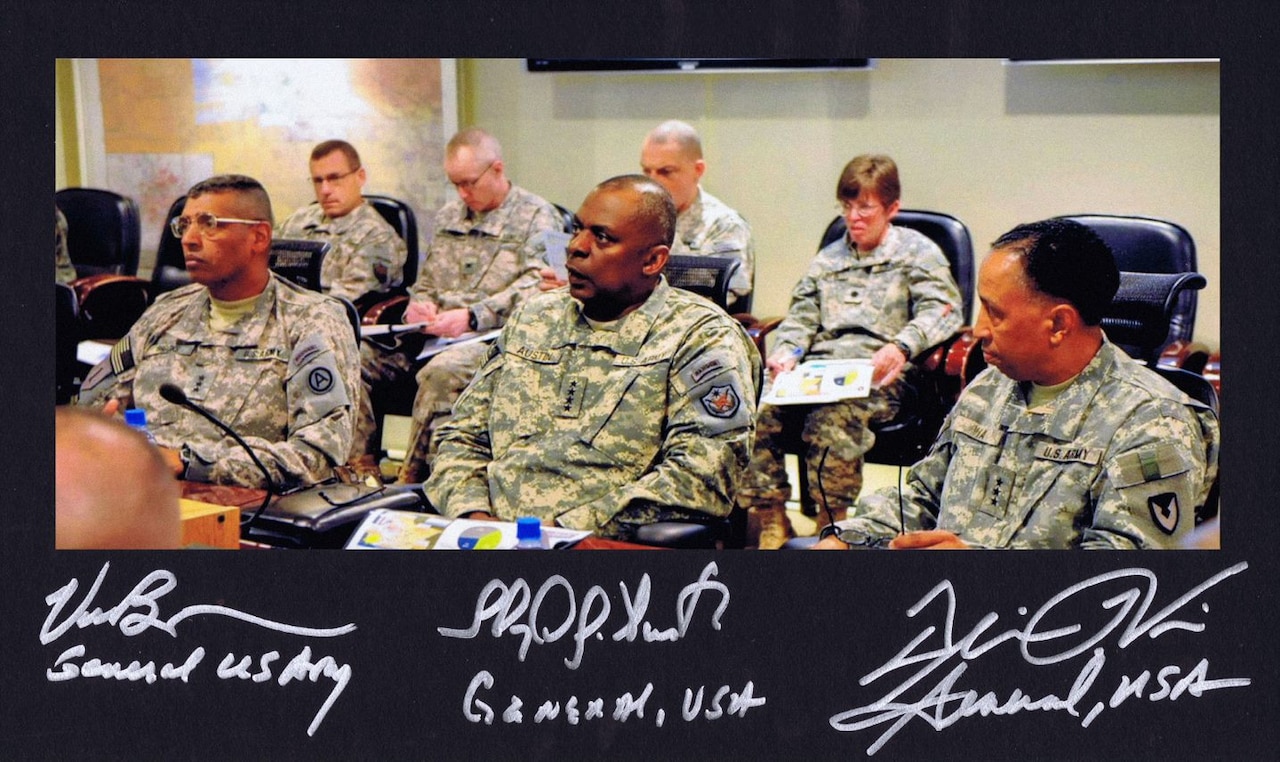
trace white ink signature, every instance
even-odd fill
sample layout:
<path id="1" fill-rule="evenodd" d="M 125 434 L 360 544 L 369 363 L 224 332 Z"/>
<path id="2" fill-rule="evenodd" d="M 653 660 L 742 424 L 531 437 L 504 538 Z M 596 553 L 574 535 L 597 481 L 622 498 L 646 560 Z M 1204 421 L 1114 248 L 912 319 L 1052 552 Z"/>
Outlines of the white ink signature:
<path id="1" fill-rule="evenodd" d="M 654 689 L 653 682 L 648 682 L 638 696 L 628 692 L 616 697 L 612 714 L 606 714 L 606 700 L 602 697 L 585 698 L 570 696 L 563 702 L 557 699 L 545 699 L 534 711 L 533 724 L 555 721 L 562 717 L 567 724 L 572 725 L 610 717 L 616 722 L 627 722 L 632 716 L 644 720 Z M 731 716 L 744 717 L 750 709 L 763 706 L 768 702 L 765 696 L 756 696 L 754 682 L 748 681 L 739 692 L 726 685 L 721 686 L 712 696 L 707 708 L 703 709 L 706 686 L 698 686 L 696 695 L 692 688 L 685 688 L 679 717 L 686 722 L 701 720 L 712 721 Z M 487 670 L 480 670 L 471 681 L 463 699 L 463 716 L 468 722 L 492 725 L 497 715 L 494 707 L 482 698 L 482 691 L 493 691 L 496 678 Z M 512 694 L 500 717 L 504 724 L 521 724 L 525 721 L 526 702 L 518 696 Z M 652 714 L 656 727 L 663 727 L 667 714 L 665 708 L 657 708 Z"/>
<path id="2" fill-rule="evenodd" d="M 468 639 L 477 637 L 484 622 L 492 620 L 491 635 L 496 638 L 508 633 L 521 638 L 519 660 L 524 661 L 531 644 L 554 643 L 573 630 L 574 654 L 563 661 L 568 669 L 577 669 L 582 660 L 588 638 L 603 639 L 602 629 L 610 616 L 613 607 L 607 592 L 598 584 L 589 588 L 579 606 L 572 585 L 561 575 L 552 575 L 533 594 L 528 583 L 521 577 L 509 585 L 501 579 L 493 579 L 479 592 L 471 625 L 467 628 L 437 627 L 439 634 L 445 637 Z M 674 642 L 684 637 L 691 625 L 702 594 L 709 591 L 719 593 L 720 600 L 710 619 L 711 628 L 718 630 L 730 597 L 728 589 L 723 583 L 710 579 L 718 573 L 716 562 L 709 562 L 703 569 L 697 581 L 685 586 L 677 597 L 676 626 L 660 630 L 645 619 L 651 597 L 651 582 L 648 573 L 643 575 L 634 595 L 623 581 L 619 583 L 626 620 L 611 636 L 614 641 L 634 642 L 640 636 L 647 642 Z M 558 589 L 562 591 L 568 603 L 568 613 L 553 631 L 539 622 L 539 610 L 549 594 Z"/>
<path id="3" fill-rule="evenodd" d="M 888 661 L 858 680 L 864 687 L 897 670 L 914 665 L 923 665 L 877 701 L 830 717 L 830 724 L 838 731 L 858 731 L 886 724 L 890 726 L 866 749 L 869 756 L 877 751 L 914 718 L 940 731 L 971 715 L 1005 715 L 1027 710 L 1057 710 L 1079 718 L 1081 705 L 1106 664 L 1106 651 L 1100 644 L 1118 630 L 1117 647 L 1122 650 L 1144 636 L 1152 640 L 1175 629 L 1199 634 L 1205 630 L 1204 622 L 1173 618 L 1182 608 L 1224 580 L 1249 568 L 1243 561 L 1209 578 L 1148 617 L 1157 589 L 1156 575 L 1148 569 L 1130 568 L 1097 575 L 1065 589 L 1045 603 L 1023 626 L 989 634 L 1000 616 L 991 611 L 958 640 L 955 635 L 956 595 L 952 582 L 943 580 L 906 611 L 913 619 L 940 596 L 944 596 L 945 610 L 941 633 L 936 625 L 929 625 Z M 1016 688 L 1004 699 L 991 692 L 955 689 L 968 667 L 968 663 L 1009 641 L 1016 641 L 1021 659 L 1035 667 L 1058 663 L 1091 652 L 1064 699 L 1050 693 L 1035 699 Z M 1038 629 L 1058 607 L 1089 588 L 1127 578 L 1146 582 L 1145 596 L 1137 585 L 1102 601 L 1101 608 L 1116 613 L 1095 630 L 1078 623 L 1045 630 Z M 1201 659 L 1183 678 L 1170 682 L 1183 670 L 1174 664 L 1159 669 L 1154 677 L 1160 688 L 1146 697 L 1151 701 L 1174 699 L 1185 693 L 1198 697 L 1211 690 L 1249 686 L 1250 678 L 1209 679 L 1209 660 Z M 1131 697 L 1141 697 L 1152 677 L 1150 669 L 1133 678 L 1124 675 L 1107 702 L 1096 701 L 1081 723 L 1087 728 L 1105 707 L 1115 708 Z M 924 681 L 936 672 L 950 669 L 931 689 Z M 917 700 L 901 698 L 918 685 L 925 693 Z M 941 645 L 917 652 L 939 633 Z M 1201 609 L 1207 614 L 1209 604 L 1201 602 Z M 1019 607 L 1019 614 L 1025 616 L 1028 610 Z"/>
<path id="4" fill-rule="evenodd" d="M 354 631 L 357 626 L 352 623 L 330 628 L 301 627 L 252 615 L 225 606 L 205 604 L 186 606 L 168 618 L 162 618 L 159 600 L 177 587 L 176 576 L 167 570 L 156 570 L 144 577 L 118 604 L 106 610 L 93 604 L 109 569 L 109 562 L 105 562 L 92 585 L 81 601 L 60 621 L 64 610 L 79 588 L 79 580 L 74 578 L 44 599 L 50 610 L 40 629 L 40 642 L 47 646 L 75 628 L 82 629 L 106 624 L 117 628 L 128 638 L 155 628 L 177 638 L 177 624 L 193 616 L 213 615 L 227 617 L 286 634 L 308 637 L 338 637 Z M 158 679 L 189 681 L 190 676 L 206 654 L 204 646 L 197 647 L 181 665 L 166 664 L 158 670 L 154 661 L 133 661 L 126 665 L 93 658 L 78 664 L 72 661 L 86 656 L 86 646 L 79 644 L 65 649 L 46 672 L 48 682 L 63 682 L 79 678 L 93 677 L 153 683 Z M 310 646 L 305 646 L 280 672 L 277 682 L 281 687 L 297 679 L 317 682 L 321 677 L 333 679 L 334 687 L 308 727 L 307 735 L 313 735 L 350 680 L 352 672 L 349 664 L 340 665 L 330 655 L 313 662 Z M 227 654 L 218 666 L 217 677 L 221 679 L 237 678 L 263 682 L 272 678 L 270 666 L 281 655 L 275 650 L 260 657 L 258 673 L 249 675 L 250 656 L 237 661 L 233 654 Z"/>

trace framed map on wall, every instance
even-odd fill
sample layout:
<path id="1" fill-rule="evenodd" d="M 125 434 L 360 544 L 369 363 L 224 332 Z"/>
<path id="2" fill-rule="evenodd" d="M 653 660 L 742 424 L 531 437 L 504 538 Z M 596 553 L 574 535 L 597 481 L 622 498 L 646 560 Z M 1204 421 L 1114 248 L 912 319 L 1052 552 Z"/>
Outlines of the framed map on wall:
<path id="1" fill-rule="evenodd" d="M 328 139 L 344 139 L 356 146 L 369 178 L 364 191 L 392 196 L 408 202 L 418 215 L 420 230 L 430 230 L 431 214 L 447 200 L 448 182 L 442 171 L 443 145 L 458 125 L 452 59 L 76 59 L 74 95 L 60 93 L 59 102 L 74 110 L 83 138 L 81 172 L 68 183 L 109 189 L 135 199 L 142 211 L 142 275 L 150 270 L 169 205 L 191 185 L 213 174 L 236 173 L 257 177 L 270 192 L 277 221 L 315 199 L 308 178 L 308 156 L 313 145 Z"/>

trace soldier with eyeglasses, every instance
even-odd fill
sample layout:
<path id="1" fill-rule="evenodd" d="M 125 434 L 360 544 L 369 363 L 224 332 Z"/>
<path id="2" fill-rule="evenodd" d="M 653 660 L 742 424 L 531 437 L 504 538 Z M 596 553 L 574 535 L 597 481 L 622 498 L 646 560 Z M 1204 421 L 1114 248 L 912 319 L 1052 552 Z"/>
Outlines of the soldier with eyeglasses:
<path id="1" fill-rule="evenodd" d="M 182 389 L 188 398 L 213 413 L 244 438 L 281 488 L 309 485 L 332 477 L 332 468 L 345 462 L 350 448 L 354 406 L 359 387 L 357 346 L 343 304 L 327 295 L 303 289 L 273 274 L 268 266 L 272 235 L 272 214 L 269 196 L 259 182 L 243 175 L 220 175 L 192 186 L 181 214 L 170 222 L 175 235 L 180 237 L 191 285 L 160 295 L 106 358 L 87 375 L 78 400 L 79 405 L 101 406 L 108 415 L 136 407 L 146 410 L 149 428 L 174 474 L 189 480 L 254 487 L 265 487 L 263 475 L 246 451 L 199 414 L 161 398 L 160 387 L 168 382 Z"/>
<path id="2" fill-rule="evenodd" d="M 332 245 L 322 264 L 321 291 L 356 302 L 366 295 L 383 293 L 401 284 L 407 251 L 406 244 L 392 227 L 361 195 L 368 176 L 357 151 L 351 144 L 341 140 L 328 140 L 317 145 L 311 152 L 309 166 L 316 201 L 295 211 L 277 229 L 277 237 L 325 241 Z"/>
<path id="3" fill-rule="evenodd" d="M 751 466 L 739 499 L 759 526 L 759 548 L 778 549 L 794 534 L 784 508 L 790 492 L 779 443 L 785 426 L 802 426 L 806 452 L 801 468 L 808 468 L 810 489 L 825 482 L 826 501 L 813 494 L 815 504 L 826 504 L 830 510 L 819 513 L 819 526 L 844 519 L 862 487 L 862 457 L 875 443 L 869 422 L 891 418 L 900 398 L 901 380 L 912 358 L 953 335 L 963 324 L 962 298 L 944 254 L 935 243 L 919 232 L 890 224 L 899 209 L 900 183 L 897 165 L 886 155 L 858 155 L 846 165 L 837 184 L 836 198 L 848 228 L 848 234 L 819 251 L 793 290 L 787 316 L 774 332 L 774 348 L 766 362 L 770 380 L 806 359 L 870 359 L 874 365 L 872 394 L 867 398 L 843 400 L 802 410 L 802 419 L 776 405 L 761 405 Z"/>
<path id="4" fill-rule="evenodd" d="M 443 167 L 458 196 L 436 212 L 432 239 L 403 317 L 406 323 L 427 323 L 422 333 L 447 338 L 501 328 L 516 306 L 538 291 L 539 271 L 545 267 L 546 233 L 563 230 L 563 219 L 552 204 L 507 179 L 499 142 L 484 130 L 468 127 L 449 139 Z M 488 348 L 483 342 L 449 348 L 424 362 L 417 359 L 426 338 L 423 334 L 408 334 L 389 350 L 365 341 L 361 349 L 361 370 L 366 394 L 362 396 L 351 460 L 362 466 L 371 465 L 379 450 L 373 436 L 378 428 L 371 399 L 404 375 L 415 374 L 417 385 L 408 453 L 398 476 L 401 482 L 420 482 L 427 474 L 433 456 L 431 434 L 450 416 L 455 401 L 484 361 Z"/>

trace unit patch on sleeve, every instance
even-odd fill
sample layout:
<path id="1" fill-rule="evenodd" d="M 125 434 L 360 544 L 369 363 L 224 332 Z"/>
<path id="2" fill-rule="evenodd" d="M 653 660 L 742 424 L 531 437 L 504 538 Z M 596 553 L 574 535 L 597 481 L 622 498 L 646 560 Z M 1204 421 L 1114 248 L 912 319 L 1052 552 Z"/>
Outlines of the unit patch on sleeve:
<path id="1" fill-rule="evenodd" d="M 1177 494 L 1173 492 L 1166 492 L 1148 497 L 1147 503 L 1153 520 L 1157 527 L 1167 535 L 1172 535 L 1178 526 L 1179 518 L 1179 504 Z"/>

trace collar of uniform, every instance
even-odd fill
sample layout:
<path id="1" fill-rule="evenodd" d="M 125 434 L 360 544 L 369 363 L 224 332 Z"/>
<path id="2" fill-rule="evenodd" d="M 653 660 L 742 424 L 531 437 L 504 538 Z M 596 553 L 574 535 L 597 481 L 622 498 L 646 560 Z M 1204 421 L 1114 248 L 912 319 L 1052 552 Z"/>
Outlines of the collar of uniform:
<path id="1" fill-rule="evenodd" d="M 694 198 L 688 207 L 678 215 L 676 225 L 675 238 L 679 241 L 690 243 L 691 234 L 699 227 L 703 212 L 703 191 L 699 185 Z"/>
<path id="2" fill-rule="evenodd" d="M 459 199 L 454 199 L 458 206 L 456 214 L 445 216 L 441 228 L 453 234 L 465 235 L 473 232 L 494 237 L 500 236 L 510 215 L 517 204 L 520 196 L 518 187 L 512 184 L 500 205 L 489 211 L 480 213 L 474 212 Z"/>
<path id="3" fill-rule="evenodd" d="M 565 317 L 572 330 L 561 332 L 556 346 L 564 346 L 571 343 L 606 348 L 615 354 L 633 357 L 638 355 L 665 305 L 670 288 L 663 274 L 655 289 L 640 306 L 622 318 L 616 330 L 593 330 L 582 315 L 582 304 L 575 299 L 570 299 L 566 309 Z"/>
<path id="4" fill-rule="evenodd" d="M 866 268 L 887 263 L 889 259 L 889 252 L 896 250 L 899 236 L 899 228 L 890 224 L 879 245 L 870 252 L 863 254 L 859 253 L 847 233 L 823 251 L 827 253 L 824 257 L 820 251 L 820 259 L 825 269 L 832 272 L 840 272 L 857 268 Z"/>
<path id="5" fill-rule="evenodd" d="M 1084 419 L 1084 412 L 1089 409 L 1100 389 L 1110 369 L 1114 366 L 1116 349 L 1110 342 L 1104 339 L 1100 349 L 1067 389 L 1063 391 L 1039 413 L 1026 410 L 1024 389 L 1019 388 L 1016 395 L 1017 403 L 1013 404 L 1014 395 L 1010 395 L 1011 404 L 1006 408 L 1003 422 L 1008 429 L 1025 433 L 1043 433 L 1061 441 L 1071 441 L 1076 437 Z"/>
<path id="6" fill-rule="evenodd" d="M 359 218 L 364 208 L 368 207 L 368 202 L 363 201 L 350 212 L 337 219 L 329 218 L 326 214 L 322 214 L 317 230 L 324 229 L 332 235 L 344 235 L 353 227 Z"/>
<path id="7" fill-rule="evenodd" d="M 229 329 L 216 333 L 205 330 L 211 315 L 210 293 L 204 288 L 200 289 L 179 320 L 167 333 L 172 338 L 178 341 L 192 341 L 198 338 L 206 343 L 228 346 L 253 346 L 258 344 L 270 311 L 269 306 L 275 303 L 278 276 L 272 272 L 255 310 Z"/>

